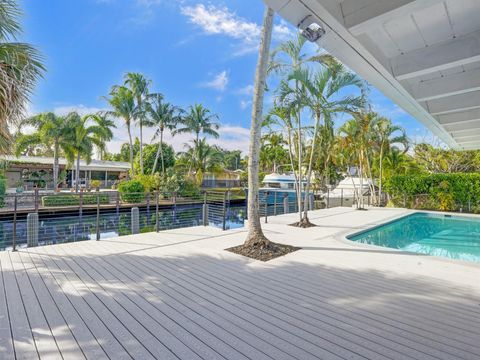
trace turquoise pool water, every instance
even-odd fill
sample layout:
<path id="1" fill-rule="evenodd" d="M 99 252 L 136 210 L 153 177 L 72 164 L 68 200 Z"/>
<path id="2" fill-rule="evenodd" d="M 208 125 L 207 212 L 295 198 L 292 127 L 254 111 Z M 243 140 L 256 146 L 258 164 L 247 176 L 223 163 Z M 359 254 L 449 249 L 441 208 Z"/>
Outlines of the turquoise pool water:
<path id="1" fill-rule="evenodd" d="M 480 262 L 480 219 L 468 217 L 425 213 L 416 213 L 366 231 L 348 236 L 348 240 L 406 251 L 474 262 Z"/>

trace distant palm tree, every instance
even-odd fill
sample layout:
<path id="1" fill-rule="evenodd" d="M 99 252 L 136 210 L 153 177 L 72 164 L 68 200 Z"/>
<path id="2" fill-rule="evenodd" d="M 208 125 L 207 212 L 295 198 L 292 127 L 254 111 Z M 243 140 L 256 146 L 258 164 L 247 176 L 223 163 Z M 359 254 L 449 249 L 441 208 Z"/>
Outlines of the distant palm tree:
<path id="1" fill-rule="evenodd" d="M 34 146 L 52 144 L 53 148 L 53 185 L 55 190 L 58 185 L 59 159 L 60 151 L 63 151 L 68 145 L 68 137 L 69 129 L 66 122 L 65 117 L 56 115 L 53 113 L 50 112 L 46 113 L 42 113 L 24 120 L 20 124 L 20 128 L 27 126 L 32 126 L 35 130 L 32 134 L 20 134 L 16 139 L 14 151 L 17 157 L 29 147 Z"/>
<path id="2" fill-rule="evenodd" d="M 14 41 L 21 31 L 21 27 L 19 23 L 19 19 L 21 12 L 16 1 L 8 0 L 0 1 L 0 152 L 8 152 L 8 146 L 11 140 L 8 125 L 21 119 L 24 113 L 26 105 L 30 94 L 37 81 L 42 75 L 45 69 L 42 63 L 42 58 L 38 52 L 31 45 Z"/>
<path id="3" fill-rule="evenodd" d="M 193 133 L 195 136 L 195 141 L 198 143 L 200 135 L 201 134 L 209 135 L 215 138 L 219 138 L 219 134 L 217 131 L 220 126 L 216 121 L 218 120 L 218 115 L 211 113 L 209 109 L 200 104 L 195 104 L 194 106 L 190 106 L 187 113 L 183 118 L 181 122 L 182 127 L 178 128 L 174 131 L 174 134 L 187 133 Z"/>
<path id="4" fill-rule="evenodd" d="M 94 147 L 102 148 L 105 142 L 109 137 L 111 130 L 102 123 L 101 118 L 97 115 L 87 115 L 82 117 L 77 112 L 72 112 L 66 116 L 65 121 L 69 131 L 68 139 L 68 143 L 65 148 L 65 153 L 69 162 L 76 162 L 75 187 L 77 193 L 79 189 L 80 175 L 80 161 L 82 157 L 89 163 L 91 162 Z"/>
<path id="5" fill-rule="evenodd" d="M 143 153 L 143 128 L 145 124 L 146 120 L 146 109 L 147 99 L 149 91 L 150 80 L 146 79 L 144 75 L 140 73 L 129 72 L 125 76 L 125 86 L 129 88 L 132 92 L 135 100 L 136 106 L 135 120 L 139 126 L 140 136 L 140 147 L 139 151 L 140 157 L 140 170 L 142 175 L 144 174 Z"/>
<path id="6" fill-rule="evenodd" d="M 131 129 L 132 122 L 135 118 L 137 109 L 136 108 L 133 92 L 125 86 L 114 86 L 106 99 L 113 110 L 105 112 L 108 115 L 114 116 L 123 120 L 126 127 L 129 139 L 129 154 L 131 169 L 131 175 L 135 176 L 134 165 L 133 143 Z"/>
<path id="7" fill-rule="evenodd" d="M 97 123 L 100 128 L 104 129 L 104 133 L 100 135 L 99 141 L 100 146 L 97 146 L 98 154 L 102 161 L 107 151 L 106 144 L 109 141 L 113 139 L 113 134 L 112 129 L 116 128 L 115 122 L 109 117 L 111 117 L 106 111 L 102 111 L 95 114 L 92 114 L 91 117 Z"/>
<path id="8" fill-rule="evenodd" d="M 391 121 L 386 118 L 379 118 L 374 125 L 374 131 L 376 135 L 379 154 L 379 200 L 381 201 L 382 196 L 383 174 L 383 166 L 384 154 L 389 152 L 393 146 L 399 145 L 403 147 L 404 152 L 408 151 L 408 139 L 406 135 L 405 130 L 399 126 L 393 125 Z"/>
<path id="9" fill-rule="evenodd" d="M 159 138 L 160 142 L 157 152 L 152 170 L 152 175 L 156 170 L 159 157 L 161 160 L 161 167 L 162 175 L 165 175 L 165 170 L 163 148 L 163 137 L 165 129 L 173 130 L 182 119 L 181 116 L 182 110 L 174 105 L 164 102 L 163 101 L 163 96 L 158 93 L 149 95 L 149 102 L 147 107 L 148 119 L 150 125 L 156 127 L 156 131 L 154 135 L 154 139 Z"/>
<path id="10" fill-rule="evenodd" d="M 193 140 L 192 145 L 188 144 L 185 144 L 186 151 L 180 154 L 180 157 L 177 164 L 177 167 L 181 167 L 187 169 L 189 174 L 194 176 L 198 186 L 202 184 L 204 175 L 208 172 L 213 173 L 221 173 L 224 169 L 222 165 L 222 155 L 218 148 L 208 144 L 205 138 L 198 140 Z"/>

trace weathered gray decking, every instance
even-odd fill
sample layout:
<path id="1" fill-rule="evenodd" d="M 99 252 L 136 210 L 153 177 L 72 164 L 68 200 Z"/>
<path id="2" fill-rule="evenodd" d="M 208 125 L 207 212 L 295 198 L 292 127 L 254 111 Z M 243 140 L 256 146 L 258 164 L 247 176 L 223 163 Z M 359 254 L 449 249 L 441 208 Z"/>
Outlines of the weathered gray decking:
<path id="1" fill-rule="evenodd" d="M 154 359 L 435 359 L 480 359 L 480 266 L 453 262 L 354 245 L 340 239 L 344 233 L 401 214 L 400 210 L 359 212 L 341 208 L 315 212 L 310 218 L 322 228 L 294 229 L 285 225 L 294 220 L 294 215 L 271 218 L 266 228 L 271 239 L 303 246 L 303 250 L 265 264 L 251 261 L 221 250 L 242 241 L 245 235 L 242 230 L 224 232 L 210 228 L 191 228 L 105 240 L 42 247 L 0 254 L 0 359 Z"/>

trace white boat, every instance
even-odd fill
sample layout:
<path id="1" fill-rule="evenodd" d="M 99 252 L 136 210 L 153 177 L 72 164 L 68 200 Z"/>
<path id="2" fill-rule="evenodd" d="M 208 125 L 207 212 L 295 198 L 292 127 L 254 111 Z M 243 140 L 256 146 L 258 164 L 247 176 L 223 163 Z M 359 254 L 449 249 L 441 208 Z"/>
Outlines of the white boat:
<path id="1" fill-rule="evenodd" d="M 295 184 L 295 176 L 292 174 L 283 174 L 273 173 L 265 176 L 262 182 L 265 185 L 259 190 L 265 191 L 269 191 L 280 190 L 290 192 L 295 192 L 296 185 Z M 306 182 L 304 179 L 303 183 L 305 186 Z"/>
<path id="2" fill-rule="evenodd" d="M 370 194 L 372 185 L 375 186 L 371 179 L 364 178 L 363 180 L 359 177 L 353 177 L 349 176 L 339 182 L 338 185 L 324 193 L 324 198 L 328 203 L 329 207 L 342 206 L 352 206 L 357 196 L 357 194 L 361 194 L 363 196 L 367 196 Z"/>

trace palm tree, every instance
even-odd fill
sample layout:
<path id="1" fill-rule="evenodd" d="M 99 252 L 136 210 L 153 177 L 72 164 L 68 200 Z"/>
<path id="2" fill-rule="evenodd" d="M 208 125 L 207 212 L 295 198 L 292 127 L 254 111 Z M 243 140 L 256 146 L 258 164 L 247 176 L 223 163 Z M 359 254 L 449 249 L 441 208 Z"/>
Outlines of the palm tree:
<path id="1" fill-rule="evenodd" d="M 91 115 L 91 118 L 97 123 L 100 128 L 104 129 L 104 133 L 102 133 L 100 139 L 99 137 L 99 142 L 100 146 L 97 146 L 98 154 L 102 161 L 107 152 L 106 143 L 113 139 L 113 134 L 112 129 L 116 128 L 115 122 L 110 118 L 111 116 L 106 111 L 101 111 Z"/>
<path id="2" fill-rule="evenodd" d="M 198 185 L 202 185 L 204 174 L 208 172 L 213 173 L 221 173 L 224 169 L 222 165 L 222 155 L 218 148 L 208 144 L 205 138 L 198 140 L 193 140 L 191 145 L 185 143 L 186 151 L 180 154 L 180 157 L 177 166 L 187 169 L 189 174 L 194 177 Z"/>
<path id="3" fill-rule="evenodd" d="M 195 136 L 195 141 L 198 142 L 199 140 L 200 134 L 209 135 L 215 138 L 219 138 L 219 134 L 217 131 L 220 126 L 216 121 L 218 121 L 218 115 L 211 113 L 209 109 L 205 108 L 202 104 L 196 104 L 193 106 L 189 106 L 187 114 L 182 118 L 181 125 L 184 126 L 175 130 L 173 134 L 189 133 L 193 133 Z"/>
<path id="4" fill-rule="evenodd" d="M 16 1 L 9 0 L 0 2 L 0 112 L 0 152 L 7 152 L 11 141 L 11 137 L 8 129 L 8 125 L 16 122 L 21 119 L 25 111 L 25 107 L 28 102 L 29 97 L 37 81 L 42 75 L 45 69 L 42 63 L 42 58 L 38 52 L 30 44 L 20 43 L 15 41 L 21 30 L 19 19 L 21 12 Z"/>
<path id="5" fill-rule="evenodd" d="M 77 112 L 73 112 L 68 114 L 65 120 L 66 125 L 69 131 L 69 135 L 67 137 L 68 142 L 65 147 L 65 153 L 68 161 L 72 163 L 75 161 L 76 165 L 75 184 L 75 189 L 77 193 L 79 189 L 80 173 L 80 161 L 82 157 L 89 163 L 91 162 L 94 147 L 102 148 L 104 143 L 109 136 L 110 130 L 107 126 L 106 128 L 98 115 L 88 115 L 81 117 Z"/>
<path id="6" fill-rule="evenodd" d="M 365 88 L 365 83 L 356 75 L 351 72 L 346 70 L 343 65 L 332 59 L 328 63 L 323 65 L 318 71 L 312 72 L 307 69 L 298 69 L 292 73 L 291 77 L 300 83 L 306 88 L 306 104 L 311 110 L 314 120 L 314 127 L 308 163 L 304 200 L 304 214 L 302 220 L 304 226 L 309 226 L 308 213 L 308 202 L 310 191 L 313 165 L 317 147 L 317 142 L 322 135 L 326 135 L 325 138 L 333 140 L 333 117 L 342 113 L 352 113 L 364 107 L 365 103 L 365 99 L 363 95 Z M 340 96 L 339 93 L 349 87 L 356 87 L 361 90 L 360 96 Z M 330 148 L 322 148 L 323 151 L 330 152 Z M 332 141 L 324 145 L 331 146 Z"/>
<path id="7" fill-rule="evenodd" d="M 48 112 L 46 113 L 42 113 L 24 120 L 20 124 L 20 128 L 27 126 L 32 126 L 35 130 L 32 134 L 20 134 L 15 143 L 15 153 L 17 157 L 30 146 L 34 146 L 52 144 L 53 150 L 53 185 L 55 190 L 58 186 L 59 160 L 60 151 L 64 150 L 68 144 L 68 135 L 69 129 L 66 122 L 65 117 L 55 115 L 54 113 Z"/>
<path id="8" fill-rule="evenodd" d="M 341 145 L 348 151 L 349 155 L 348 157 L 352 160 L 353 164 L 357 166 L 358 172 L 360 179 L 360 193 L 357 193 L 357 209 L 364 209 L 364 201 L 362 192 L 363 190 L 363 181 L 365 177 L 372 177 L 370 162 L 371 154 L 371 150 L 373 149 L 376 135 L 374 126 L 378 118 L 377 114 L 372 112 L 359 112 L 354 114 L 353 118 L 345 123 L 339 130 L 339 134 L 341 137 Z M 370 185 L 372 193 L 374 192 L 373 181 Z"/>
<path id="9" fill-rule="evenodd" d="M 269 52 L 272 34 L 274 12 L 271 8 L 267 6 L 265 11 L 259 51 L 259 55 L 255 77 L 250 138 L 248 165 L 248 233 L 247 237 L 244 243 L 244 247 L 249 248 L 258 248 L 262 249 L 270 247 L 270 242 L 264 235 L 261 227 L 259 207 L 259 162 L 260 152 L 261 130 L 263 119 L 263 104 L 268 64 Z"/>
<path id="10" fill-rule="evenodd" d="M 145 125 L 146 115 L 145 107 L 149 91 L 150 80 L 146 79 L 144 75 L 140 73 L 134 73 L 130 72 L 125 75 L 125 86 L 128 87 L 131 91 L 135 100 L 136 106 L 136 110 L 135 117 L 136 121 L 139 126 L 140 136 L 140 169 L 142 175 L 144 174 L 143 157 L 143 126 Z"/>
<path id="11" fill-rule="evenodd" d="M 288 158 L 287 151 L 285 147 L 286 143 L 281 133 L 271 132 L 262 137 L 261 154 L 261 160 L 267 167 L 271 166 L 270 168 L 274 173 L 277 172 L 278 166 L 280 163 L 284 164 L 286 159 Z"/>
<path id="12" fill-rule="evenodd" d="M 379 118 L 375 125 L 375 130 L 379 151 L 379 202 L 382 198 L 383 172 L 383 163 L 384 153 L 389 152 L 392 147 L 396 145 L 402 145 L 404 152 L 408 151 L 408 139 L 404 130 L 399 126 L 394 126 L 390 120 L 385 118 Z"/>
<path id="13" fill-rule="evenodd" d="M 159 138 L 160 142 L 157 152 L 152 170 L 152 175 L 156 170 L 159 157 L 161 160 L 161 165 L 162 175 L 165 175 L 165 170 L 163 148 L 163 137 L 165 129 L 172 131 L 181 120 L 181 116 L 182 110 L 179 108 L 171 104 L 163 102 L 163 97 L 160 93 L 150 94 L 147 110 L 149 117 L 149 125 L 157 127 L 153 140 Z"/>
<path id="14" fill-rule="evenodd" d="M 137 109 L 135 105 L 134 95 L 132 91 L 126 87 L 122 86 L 115 86 L 111 88 L 110 97 L 106 99 L 113 110 L 107 111 L 107 115 L 110 115 L 119 118 L 123 119 L 125 126 L 126 126 L 129 139 L 129 143 L 130 149 L 129 154 L 131 169 L 131 175 L 135 176 L 134 165 L 133 143 L 131 131 L 131 126 L 132 122 L 135 118 Z"/>

